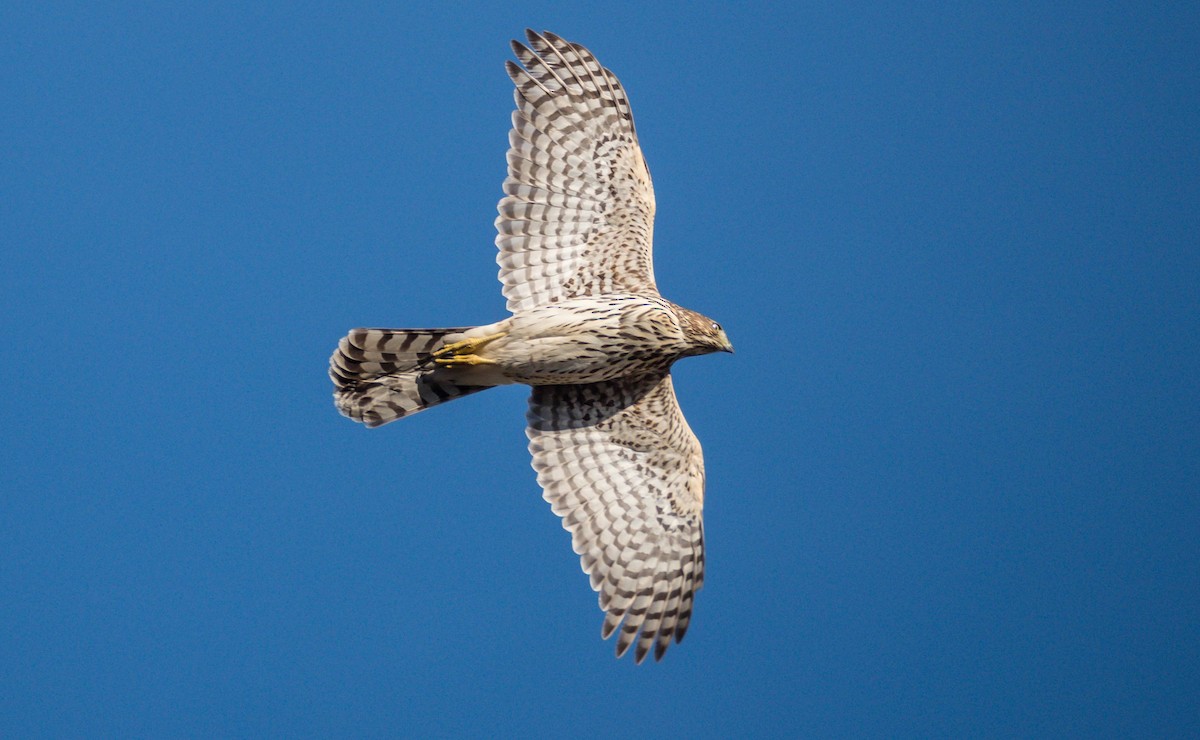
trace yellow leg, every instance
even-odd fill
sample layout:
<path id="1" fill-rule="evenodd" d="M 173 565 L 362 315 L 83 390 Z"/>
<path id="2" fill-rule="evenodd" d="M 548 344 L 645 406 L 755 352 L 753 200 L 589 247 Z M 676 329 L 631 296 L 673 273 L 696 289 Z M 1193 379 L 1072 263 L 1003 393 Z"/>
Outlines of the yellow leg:
<path id="1" fill-rule="evenodd" d="M 448 344 L 432 353 L 435 363 L 446 366 L 455 365 L 466 365 L 497 364 L 495 360 L 479 356 L 478 352 L 488 344 L 507 335 L 503 332 L 494 334 L 476 338 L 466 339 Z"/>
<path id="2" fill-rule="evenodd" d="M 455 355 L 447 357 L 436 357 L 433 361 L 440 366 L 476 365 L 497 364 L 495 360 L 478 356 L 474 354 L 468 354 L 464 355 Z"/>

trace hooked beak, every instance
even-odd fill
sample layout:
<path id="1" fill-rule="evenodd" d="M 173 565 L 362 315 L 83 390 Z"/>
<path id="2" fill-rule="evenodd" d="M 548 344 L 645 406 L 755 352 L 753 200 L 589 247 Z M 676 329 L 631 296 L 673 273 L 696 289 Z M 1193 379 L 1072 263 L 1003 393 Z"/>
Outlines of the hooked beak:
<path id="1" fill-rule="evenodd" d="M 719 337 L 721 344 L 721 351 L 730 353 L 734 353 L 734 349 L 725 332 L 722 330 Z"/>

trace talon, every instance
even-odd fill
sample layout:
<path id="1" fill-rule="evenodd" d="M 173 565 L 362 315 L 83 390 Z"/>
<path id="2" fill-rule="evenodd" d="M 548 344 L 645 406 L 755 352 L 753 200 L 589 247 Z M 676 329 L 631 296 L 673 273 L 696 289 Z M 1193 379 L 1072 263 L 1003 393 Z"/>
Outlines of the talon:
<path id="1" fill-rule="evenodd" d="M 465 350 L 469 350 L 471 346 L 471 340 L 462 340 L 460 341 L 447 344 L 432 353 L 433 358 L 440 358 L 449 355 L 455 355 Z"/>
<path id="2" fill-rule="evenodd" d="M 439 365 L 444 366 L 467 365 L 478 365 L 497 364 L 496 360 L 486 358 L 473 354 L 457 354 L 447 357 L 435 357 L 434 362 Z"/>
<path id="3" fill-rule="evenodd" d="M 439 364 L 451 364 L 443 361 L 443 358 L 448 359 L 459 356 L 472 356 L 477 355 L 478 351 L 493 341 L 507 335 L 503 332 L 482 337 L 462 340 L 445 345 L 431 354 Z M 477 362 L 463 363 L 454 364 L 496 364 L 493 362 L 476 357 Z"/>

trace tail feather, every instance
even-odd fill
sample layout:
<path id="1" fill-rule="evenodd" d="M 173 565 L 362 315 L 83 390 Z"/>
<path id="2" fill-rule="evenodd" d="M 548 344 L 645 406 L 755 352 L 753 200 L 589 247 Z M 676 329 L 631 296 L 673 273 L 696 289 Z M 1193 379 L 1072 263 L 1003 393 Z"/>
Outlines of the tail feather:
<path id="1" fill-rule="evenodd" d="M 455 369 L 434 365 L 432 354 L 445 343 L 446 337 L 467 331 L 470 327 L 433 329 L 355 329 L 342 339 L 331 358 L 329 374 L 335 385 L 335 404 L 343 415 L 374 428 L 449 400 L 482 390 L 491 386 L 467 385 L 457 382 Z"/>

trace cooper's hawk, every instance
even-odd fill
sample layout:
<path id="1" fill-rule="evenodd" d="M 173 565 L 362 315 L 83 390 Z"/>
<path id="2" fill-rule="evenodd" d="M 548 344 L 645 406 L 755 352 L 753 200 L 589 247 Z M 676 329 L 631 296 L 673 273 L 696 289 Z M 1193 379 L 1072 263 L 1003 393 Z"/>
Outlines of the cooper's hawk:
<path id="1" fill-rule="evenodd" d="M 487 326 L 433 329 L 355 329 L 342 339 L 330 362 L 337 409 L 372 428 L 458 397 L 501 384 L 522 383 L 532 386 L 527 432 L 539 485 L 566 529 L 606 613 L 601 634 L 606 638 L 619 630 L 616 646 L 618 658 L 632 646 L 639 664 L 652 648 L 660 660 L 671 640 L 682 641 L 704 576 L 703 523 L 704 469 L 700 445 L 681 413 L 668 371 L 677 358 L 733 349 L 718 323 L 663 299 L 656 289 L 652 266 L 653 190 L 623 87 L 586 49 L 550 33 L 527 32 L 528 46 L 511 42 L 521 66 L 509 61 L 506 68 L 516 87 L 508 166 L 496 222 L 501 284 L 512 316 Z"/>

